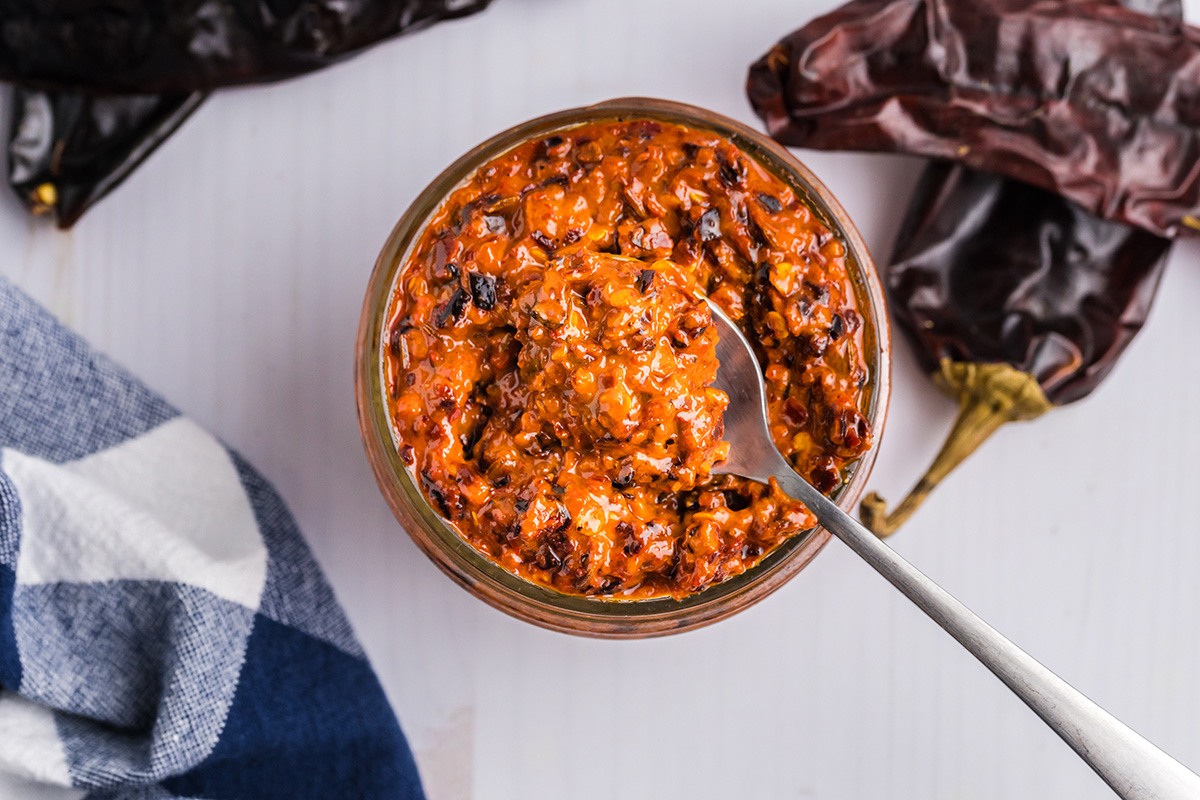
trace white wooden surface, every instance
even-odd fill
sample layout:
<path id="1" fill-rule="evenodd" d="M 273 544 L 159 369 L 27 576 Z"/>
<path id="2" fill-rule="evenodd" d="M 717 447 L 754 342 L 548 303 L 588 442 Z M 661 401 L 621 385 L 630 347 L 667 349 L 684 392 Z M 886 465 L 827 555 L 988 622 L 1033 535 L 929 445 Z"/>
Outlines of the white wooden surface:
<path id="1" fill-rule="evenodd" d="M 224 92 L 210 102 L 124 186 L 67 234 L 28 218 L 6 193 L 0 201 L 0 270 L 257 464 L 288 499 L 362 638 L 413 745 L 432 800 L 647 797 L 990 800 L 1107 797 L 1106 788 L 998 682 L 836 542 L 791 584 L 755 608 L 705 630 L 661 640 L 612 644 L 548 633 L 494 612 L 443 578 L 396 526 L 374 484 L 357 435 L 351 381 L 353 339 L 363 289 L 376 252 L 395 220 L 430 178 L 471 145 L 514 123 L 555 109 L 637 93 L 697 103 L 754 123 L 742 90 L 746 67 L 781 35 L 835 4 L 829 0 L 498 0 L 488 13 L 385 45 L 343 66 L 284 85 Z M 1177 246 L 1149 325 L 1099 392 L 1082 404 L 1004 431 L 957 472 L 898 537 L 893 545 L 1037 657 L 1178 758 L 1200 768 L 1200 527 L 1196 520 L 1200 403 L 1200 245 Z M 954 413 L 897 343 L 892 411 L 872 485 L 896 499 L 928 463 Z M 877 255 L 886 256 L 920 164 L 900 157 L 800 153 L 843 202 Z"/>

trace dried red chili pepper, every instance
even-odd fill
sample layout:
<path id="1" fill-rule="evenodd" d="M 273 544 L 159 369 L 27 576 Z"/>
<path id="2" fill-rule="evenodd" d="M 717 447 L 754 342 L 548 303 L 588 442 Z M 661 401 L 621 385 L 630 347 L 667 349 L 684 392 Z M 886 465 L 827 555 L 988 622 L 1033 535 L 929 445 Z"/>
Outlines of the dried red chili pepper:
<path id="1" fill-rule="evenodd" d="M 1098 219 L 1057 194 L 1003 177 L 944 162 L 931 165 L 922 177 L 884 277 L 892 313 L 939 386 L 959 400 L 959 414 L 948 440 L 923 478 L 890 515 L 878 494 L 863 499 L 862 517 L 880 536 L 893 532 L 914 511 L 940 480 L 994 431 L 1006 422 L 1036 417 L 1055 406 L 1078 400 L 1095 388 L 1145 321 L 1171 242 L 1124 224 Z M 1131 0 L 1127 7 L 1177 20 L 1183 14 L 1180 0 Z M 753 66 L 748 89 L 752 95 L 770 83 L 768 58 Z M 1007 85 L 1018 94 L 1038 87 L 1027 75 Z M 931 130 L 950 122 L 937 118 L 924 121 Z M 796 41 L 822 20 L 784 41 Z M 1037 141 L 1026 153 L 1039 158 Z M 785 98 L 769 98 L 777 107 Z M 955 152 L 963 145 L 949 141 Z"/>
<path id="2" fill-rule="evenodd" d="M 303 3 L 272 0 L 211 0 L 201 3 L 143 3 L 102 0 L 11 0 L 0 4 L 0 79 L 18 83 L 8 150 L 10 183 L 34 213 L 53 212 L 60 227 L 69 227 L 89 207 L 117 185 L 191 114 L 211 89 L 230 84 L 278 80 L 328 66 L 384 39 L 484 9 L 492 0 L 313 0 Z"/>
<path id="3" fill-rule="evenodd" d="M 789 35 L 751 68 L 747 93 L 774 137 L 787 144 L 814 148 L 908 152 L 960 161 L 974 168 L 1035 184 L 1072 200 L 1099 216 L 1131 224 L 1167 237 L 1196 232 L 1200 220 L 1200 31 L 1173 20 L 1128 9 L 1106 0 L 855 0 Z"/>
<path id="4" fill-rule="evenodd" d="M 891 315 L 908 337 L 921 363 L 941 388 L 960 402 L 957 420 L 939 454 L 909 495 L 889 514 L 877 493 L 864 498 L 861 509 L 864 522 L 879 535 L 888 535 L 902 524 L 946 475 L 1004 423 L 1035 418 L 1051 408 L 1081 399 L 1097 387 L 1145 321 L 1172 241 L 1132 227 L 1097 218 L 1059 196 L 1036 187 L 940 161 L 930 166 L 922 177 L 884 277 Z"/>

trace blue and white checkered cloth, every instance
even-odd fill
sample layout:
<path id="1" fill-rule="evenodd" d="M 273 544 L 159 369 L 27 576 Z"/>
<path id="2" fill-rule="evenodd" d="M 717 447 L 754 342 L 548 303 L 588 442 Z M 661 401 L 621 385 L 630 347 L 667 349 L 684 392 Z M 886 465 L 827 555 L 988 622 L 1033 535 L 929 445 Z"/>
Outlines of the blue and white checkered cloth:
<path id="1" fill-rule="evenodd" d="M 421 798 L 421 785 L 408 747 L 376 677 L 287 509 L 269 484 L 247 463 L 64 327 L 0 277 L 0 799 L 89 798 L 109 800 L 315 798 Z"/>

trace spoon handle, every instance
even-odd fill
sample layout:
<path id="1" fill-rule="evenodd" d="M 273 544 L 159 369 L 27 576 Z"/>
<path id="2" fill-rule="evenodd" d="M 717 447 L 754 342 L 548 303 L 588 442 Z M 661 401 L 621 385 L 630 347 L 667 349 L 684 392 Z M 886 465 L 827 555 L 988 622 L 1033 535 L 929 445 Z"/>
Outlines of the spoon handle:
<path id="1" fill-rule="evenodd" d="M 1197 800 L 1200 796 L 1200 777 L 1132 730 L 1008 640 L 881 541 L 876 536 L 790 470 L 778 470 L 775 476 L 782 490 L 808 505 L 826 529 L 836 535 L 984 664 L 1054 730 L 1124 800 Z"/>

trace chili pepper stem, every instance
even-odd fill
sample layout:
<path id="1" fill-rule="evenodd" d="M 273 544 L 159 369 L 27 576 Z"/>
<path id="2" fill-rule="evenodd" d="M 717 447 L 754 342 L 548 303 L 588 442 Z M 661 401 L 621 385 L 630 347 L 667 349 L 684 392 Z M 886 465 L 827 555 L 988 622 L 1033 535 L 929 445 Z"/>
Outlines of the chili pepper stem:
<path id="1" fill-rule="evenodd" d="M 943 358 L 933 380 L 946 393 L 958 399 L 959 411 L 948 438 L 926 472 L 900 504 L 888 514 L 886 501 L 875 492 L 862 499 L 859 515 L 864 524 L 881 538 L 891 535 L 910 517 L 942 480 L 1000 427 L 1009 422 L 1034 419 L 1053 407 L 1033 375 L 1019 370 L 1006 363 L 965 363 Z"/>

